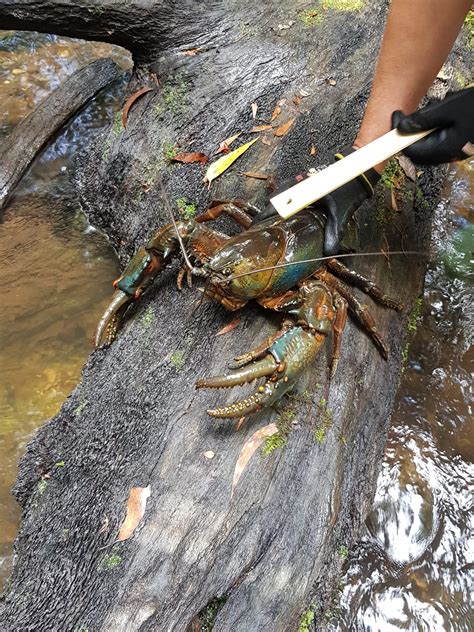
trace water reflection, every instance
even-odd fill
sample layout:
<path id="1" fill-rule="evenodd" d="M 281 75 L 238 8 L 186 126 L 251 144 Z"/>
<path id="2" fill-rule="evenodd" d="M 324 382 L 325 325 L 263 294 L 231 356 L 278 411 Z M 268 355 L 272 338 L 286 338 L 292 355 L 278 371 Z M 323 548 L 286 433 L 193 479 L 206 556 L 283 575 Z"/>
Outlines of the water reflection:
<path id="1" fill-rule="evenodd" d="M 473 525 L 472 503 L 474 418 L 472 408 L 473 331 L 472 318 L 473 242 L 471 238 L 474 215 L 472 163 L 452 170 L 443 201 L 437 213 L 434 244 L 438 252 L 437 262 L 429 272 L 424 297 L 423 320 L 412 342 L 408 366 L 403 377 L 372 512 L 367 522 L 367 535 L 355 552 L 344 578 L 345 588 L 341 602 L 342 620 L 332 630 L 347 631 L 388 632 L 400 630 L 439 632 L 472 630 L 471 616 L 473 553 L 471 535 Z"/>

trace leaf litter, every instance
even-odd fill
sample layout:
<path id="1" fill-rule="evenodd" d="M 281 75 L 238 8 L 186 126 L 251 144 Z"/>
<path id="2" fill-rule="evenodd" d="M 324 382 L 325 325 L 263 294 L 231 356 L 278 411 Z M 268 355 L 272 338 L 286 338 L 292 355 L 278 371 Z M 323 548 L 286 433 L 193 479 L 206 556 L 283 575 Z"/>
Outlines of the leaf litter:
<path id="1" fill-rule="evenodd" d="M 279 432 L 276 423 L 271 423 L 256 431 L 244 445 L 239 455 L 234 471 L 232 486 L 232 495 L 236 487 L 246 466 L 255 452 L 262 444 L 266 438 Z"/>
<path id="2" fill-rule="evenodd" d="M 204 178 L 204 182 L 208 183 L 208 187 L 210 188 L 211 182 L 222 174 L 244 153 L 260 138 L 258 137 L 253 140 L 248 142 L 229 153 L 228 153 L 212 163 L 207 170 Z"/>
<path id="3" fill-rule="evenodd" d="M 130 491 L 127 503 L 127 514 L 122 524 L 116 541 L 124 541 L 131 537 L 136 528 L 141 521 L 145 512 L 147 501 L 151 493 L 151 488 L 149 484 L 147 487 L 132 487 Z"/>

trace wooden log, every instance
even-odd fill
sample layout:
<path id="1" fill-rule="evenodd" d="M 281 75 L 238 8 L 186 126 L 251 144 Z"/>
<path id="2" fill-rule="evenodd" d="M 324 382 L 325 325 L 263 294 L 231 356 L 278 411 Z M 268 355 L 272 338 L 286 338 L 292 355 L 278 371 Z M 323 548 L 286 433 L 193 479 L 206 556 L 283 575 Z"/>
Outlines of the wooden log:
<path id="1" fill-rule="evenodd" d="M 388 253 L 394 250 L 426 250 L 440 180 L 426 170 L 423 180 L 395 192 L 399 210 L 392 209 L 390 192 L 380 185 L 378 195 L 357 212 L 363 251 L 384 251 L 384 257 L 355 258 L 351 265 L 406 302 L 403 316 L 374 306 L 379 329 L 391 349 L 388 363 L 382 360 L 367 337 L 351 322 L 345 331 L 338 373 L 328 380 L 329 343 L 292 404 L 294 425 L 285 445 L 265 457 L 255 452 L 232 495 L 233 473 L 242 449 L 256 431 L 277 418 L 277 413 L 265 411 L 236 431 L 232 423 L 210 421 L 204 412 L 207 406 L 236 399 L 236 393 L 194 391 L 195 379 L 225 370 L 228 359 L 250 348 L 274 330 L 280 320 L 257 307 L 245 307 L 239 328 L 222 337 L 214 334 L 233 317 L 211 302 L 198 307 L 198 293 L 176 292 L 174 275 L 167 272 L 130 312 L 116 342 L 108 349 L 94 352 L 84 369 L 82 380 L 55 418 L 43 426 L 27 447 L 14 492 L 24 511 L 12 578 L 0 608 L 0 628 L 7 630 L 177 630 L 198 629 L 200 613 L 216 598 L 222 597 L 212 629 L 233 632 L 297 630 L 302 614 L 312 606 L 318 630 L 324 628 L 324 610 L 331 599 L 343 561 L 338 551 L 357 540 L 371 503 L 400 374 L 410 307 L 422 288 L 426 259 Z M 175 21 L 176 4 L 161 16 L 168 29 L 157 39 L 152 28 L 144 55 L 150 62 L 137 66 L 130 92 L 159 79 L 159 88 L 142 96 L 131 108 L 126 129 L 109 129 L 77 164 L 77 187 L 84 210 L 113 238 L 123 262 L 159 226 L 170 221 L 157 182 L 161 178 L 174 208 L 181 197 L 203 211 L 211 199 L 243 198 L 263 206 L 268 196 L 264 181 L 238 176 L 239 171 L 266 171 L 278 184 L 312 166 L 330 162 L 334 152 L 354 138 L 369 90 L 387 3 L 372 2 L 357 12 L 308 12 L 307 2 L 233 0 L 229 2 L 180 2 L 195 32 L 183 43 L 182 21 Z M 205 165 L 170 165 L 174 149 L 214 153 L 223 139 L 269 121 L 278 101 L 283 112 L 272 122 L 280 135 L 270 130 L 208 191 L 202 182 Z M 151 493 L 142 522 L 129 540 L 115 544 L 132 486 L 150 487 Z M 136 16 L 135 5 L 114 4 L 131 10 L 130 28 L 146 30 L 150 13 Z M 64 3 L 50 3 L 58 8 L 51 25 L 60 33 L 64 27 Z M 28 20 L 43 21 L 30 10 Z M 243 134 L 236 144 L 255 137 Z M 259 106 L 254 121 L 251 104 Z"/>
<path id="2" fill-rule="evenodd" d="M 99 59 L 73 73 L 66 81 L 47 97 L 31 114 L 18 124 L 3 142 L 0 148 L 0 210 L 5 206 L 11 194 L 23 175 L 35 158 L 46 145 L 51 142 L 68 121 L 105 87 L 119 76 L 120 70 L 112 60 L 106 59 Z"/>

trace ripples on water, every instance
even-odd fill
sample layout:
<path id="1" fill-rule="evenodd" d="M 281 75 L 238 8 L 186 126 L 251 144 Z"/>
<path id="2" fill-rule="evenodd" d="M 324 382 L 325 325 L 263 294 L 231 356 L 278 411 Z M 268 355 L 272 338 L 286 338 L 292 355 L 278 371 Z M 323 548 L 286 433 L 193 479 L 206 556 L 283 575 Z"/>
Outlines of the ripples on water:
<path id="1" fill-rule="evenodd" d="M 438 210 L 434 231 L 434 245 L 437 252 L 437 261 L 428 272 L 424 297 L 423 318 L 411 343 L 408 364 L 401 383 L 373 508 L 367 522 L 366 536 L 351 558 L 343 580 L 344 587 L 341 603 L 342 620 L 331 628 L 340 632 L 356 631 L 472 632 L 472 609 L 474 554 L 472 534 L 474 523 L 472 509 L 474 470 L 472 373 L 474 355 L 472 350 L 473 326 L 473 227 L 474 209 L 472 188 L 474 163 L 452 169 L 443 200 Z"/>
<path id="2" fill-rule="evenodd" d="M 469 615 L 473 562 L 472 542 L 468 538 L 473 519 L 470 510 L 473 474 L 472 353 L 472 264 L 473 228 L 472 171 L 466 166 L 452 170 L 445 197 L 437 215 L 434 239 L 439 251 L 437 261 L 428 274 L 422 321 L 411 344 L 408 365 L 402 381 L 372 513 L 368 519 L 366 537 L 353 554 L 342 582 L 345 586 L 340 606 L 341 621 L 331 629 L 341 631 L 466 632 L 471 629 Z M 28 176 L 0 226 L 0 281 L 2 289 L 0 312 L 0 579 L 5 578 L 11 562 L 11 544 L 18 526 L 19 513 L 9 491 L 14 481 L 18 459 L 35 428 L 54 414 L 80 377 L 80 370 L 91 348 L 91 336 L 99 315 L 110 296 L 110 281 L 116 274 L 116 260 L 105 239 L 94 231 L 77 212 L 74 200 L 49 194 L 67 181 L 69 159 L 111 116 L 121 86 L 116 86 L 90 105 L 47 151 Z M 94 58 L 111 55 L 125 68 L 130 60 L 120 49 L 45 35 L 0 33 L 0 50 L 3 71 L 0 77 L 0 100 L 5 106 L 0 113 L 0 138 L 69 73 Z"/>

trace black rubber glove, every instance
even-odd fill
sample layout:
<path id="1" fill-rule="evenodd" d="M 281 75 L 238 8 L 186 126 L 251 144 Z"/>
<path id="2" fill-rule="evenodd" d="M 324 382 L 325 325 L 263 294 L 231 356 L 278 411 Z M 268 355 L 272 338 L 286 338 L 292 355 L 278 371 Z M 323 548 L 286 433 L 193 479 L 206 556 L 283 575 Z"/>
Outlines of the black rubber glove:
<path id="1" fill-rule="evenodd" d="M 434 165 L 464 159 L 474 154 L 474 86 L 454 93 L 448 93 L 444 100 L 424 107 L 408 116 L 404 115 L 401 111 L 395 111 L 392 115 L 392 128 L 396 127 L 401 133 L 413 133 L 434 128 L 439 128 L 423 139 L 404 150 L 404 153 L 416 163 Z"/>
<path id="2" fill-rule="evenodd" d="M 340 243 L 347 225 L 353 214 L 362 203 L 373 195 L 374 186 L 381 177 L 374 169 L 370 170 L 317 201 L 314 206 L 323 210 L 327 216 L 324 240 L 324 254 L 327 256 L 336 254 L 340 248 Z M 268 204 L 266 208 L 254 218 L 252 224 L 254 225 L 267 218 L 278 215 L 272 204 Z M 355 151 L 351 146 L 336 154 L 336 161 Z M 285 190 L 304 178 L 299 175 L 293 182 L 287 183 L 280 191 Z"/>

